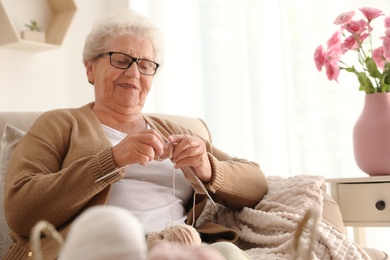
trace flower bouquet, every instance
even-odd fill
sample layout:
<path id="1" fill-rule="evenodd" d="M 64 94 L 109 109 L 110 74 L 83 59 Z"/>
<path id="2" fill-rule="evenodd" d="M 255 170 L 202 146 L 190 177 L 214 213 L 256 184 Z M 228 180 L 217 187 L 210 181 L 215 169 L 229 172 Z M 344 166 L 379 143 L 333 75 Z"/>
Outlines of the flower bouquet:
<path id="1" fill-rule="evenodd" d="M 384 15 L 382 11 L 376 8 L 364 7 L 359 9 L 363 16 L 361 19 L 354 19 L 357 12 L 353 11 L 346 12 L 339 15 L 333 23 L 340 27 L 333 34 L 327 42 L 326 49 L 321 45 L 316 48 L 314 55 L 314 61 L 319 72 L 325 67 L 327 78 L 337 82 L 341 69 L 356 75 L 360 85 L 359 90 L 367 93 L 390 92 L 390 17 L 386 16 L 383 22 L 384 28 L 382 36 L 378 38 L 382 44 L 374 49 L 372 35 L 373 30 L 372 21 Z M 358 63 L 350 66 L 341 60 L 344 54 L 354 51 L 357 55 Z"/>

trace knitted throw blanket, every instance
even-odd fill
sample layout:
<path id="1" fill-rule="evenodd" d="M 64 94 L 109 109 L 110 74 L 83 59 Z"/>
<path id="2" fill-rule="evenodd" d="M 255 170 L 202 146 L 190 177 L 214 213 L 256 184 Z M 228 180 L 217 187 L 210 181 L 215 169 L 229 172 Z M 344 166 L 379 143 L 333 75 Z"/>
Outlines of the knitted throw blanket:
<path id="1" fill-rule="evenodd" d="M 197 223 L 197 226 L 207 222 L 218 223 L 238 231 L 239 237 L 238 246 L 246 251 L 252 260 L 263 259 L 293 259 L 292 242 L 297 227 L 308 209 L 315 208 L 319 214 L 319 219 L 315 226 L 313 221 L 307 223 L 300 238 L 300 251 L 298 255 L 302 256 L 304 252 L 308 250 L 312 234 L 310 225 L 315 228 L 313 239 L 314 244 L 310 259 L 341 259 L 345 260 L 370 259 L 363 249 L 346 236 L 322 221 L 323 195 L 326 191 L 325 180 L 322 176 L 298 175 L 288 178 L 273 176 L 268 177 L 269 191 L 259 204 L 254 208 L 245 208 L 238 212 L 230 210 L 219 204 L 215 206 L 209 202 Z"/>

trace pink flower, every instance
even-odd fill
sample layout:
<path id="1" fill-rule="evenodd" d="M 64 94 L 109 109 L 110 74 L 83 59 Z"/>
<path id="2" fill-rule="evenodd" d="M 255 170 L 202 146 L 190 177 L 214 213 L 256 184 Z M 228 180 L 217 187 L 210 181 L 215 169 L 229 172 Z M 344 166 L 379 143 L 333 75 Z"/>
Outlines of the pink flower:
<path id="1" fill-rule="evenodd" d="M 352 20 L 342 26 L 342 28 L 347 30 L 349 32 L 353 34 L 360 34 L 366 30 L 366 29 L 369 25 L 369 23 L 364 20 L 360 20 L 356 21 Z"/>
<path id="2" fill-rule="evenodd" d="M 327 45 L 328 49 L 337 48 L 339 48 L 341 43 L 341 35 L 340 31 L 336 31 L 336 32 L 332 34 L 331 38 L 327 41 Z"/>
<path id="3" fill-rule="evenodd" d="M 386 37 L 390 37 L 390 28 L 387 28 L 385 31 L 385 33 Z"/>
<path id="4" fill-rule="evenodd" d="M 373 50 L 372 55 L 372 57 L 374 61 L 379 69 L 383 69 L 385 64 L 386 60 L 384 57 L 383 46 L 382 46 Z"/>
<path id="5" fill-rule="evenodd" d="M 354 35 L 349 35 L 351 36 L 347 37 L 341 45 L 342 52 L 344 53 L 348 51 L 349 50 L 355 50 L 359 48 L 359 46 Z"/>
<path id="6" fill-rule="evenodd" d="M 341 35 L 340 31 L 335 31 L 327 42 L 327 51 L 321 45 L 316 48 L 314 55 L 314 60 L 318 71 L 321 71 L 323 66 L 325 66 L 327 76 L 329 80 L 333 80 L 337 81 L 339 74 L 339 68 L 338 64 L 340 57 L 342 53 L 341 44 Z"/>
<path id="7" fill-rule="evenodd" d="M 384 15 L 382 11 L 376 8 L 366 7 L 364 7 L 359 9 L 367 19 L 369 23 L 374 19 L 382 15 Z"/>
<path id="8" fill-rule="evenodd" d="M 384 25 L 386 29 L 389 29 L 390 27 L 390 17 L 388 16 L 386 17 L 385 17 L 384 21 Z"/>
<path id="9" fill-rule="evenodd" d="M 351 11 L 349 12 L 345 12 L 339 15 L 334 22 L 334 24 L 338 25 L 342 25 L 351 20 L 354 15 L 355 15 L 355 11 Z"/>
<path id="10" fill-rule="evenodd" d="M 336 63 L 339 62 L 342 52 L 343 54 L 341 47 L 339 46 L 334 46 L 331 48 L 329 48 L 326 54 L 327 60 L 331 60 Z"/>
<path id="11" fill-rule="evenodd" d="M 325 66 L 326 72 L 327 75 L 329 80 L 333 80 L 337 81 L 339 74 L 339 68 L 338 64 L 340 55 L 342 50 L 338 47 L 334 46 L 327 51 L 321 46 L 322 45 L 318 46 L 314 54 L 314 60 L 318 71 L 321 71 L 323 66 Z"/>
<path id="12" fill-rule="evenodd" d="M 385 37 L 383 40 L 383 55 L 387 61 L 390 61 L 390 37 Z"/>
<path id="13" fill-rule="evenodd" d="M 338 63 L 333 60 L 331 60 L 325 63 L 326 74 L 329 80 L 335 80 L 337 83 L 337 81 L 340 71 L 338 64 Z"/>
<path id="14" fill-rule="evenodd" d="M 323 66 L 325 65 L 326 55 L 325 51 L 321 45 L 317 47 L 314 54 L 314 60 L 318 71 L 321 71 Z"/>

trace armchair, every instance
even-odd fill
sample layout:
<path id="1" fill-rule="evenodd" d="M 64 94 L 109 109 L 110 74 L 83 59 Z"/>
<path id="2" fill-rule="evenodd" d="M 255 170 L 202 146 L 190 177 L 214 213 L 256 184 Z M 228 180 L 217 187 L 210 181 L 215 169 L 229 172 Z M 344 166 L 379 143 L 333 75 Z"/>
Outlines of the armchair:
<path id="1" fill-rule="evenodd" d="M 12 145 L 17 145 L 17 140 L 13 143 L 6 139 L 4 133 L 5 125 L 8 124 L 13 126 L 21 130 L 19 137 L 23 136 L 23 132 L 26 132 L 41 113 L 39 112 L 0 112 L 0 136 L 2 137 L 1 141 L 0 173 L 0 228 L 1 232 L 0 237 L 0 260 L 2 258 L 12 242 L 9 236 L 9 229 L 5 220 L 3 210 L 4 176 L 6 168 L 8 156 L 12 151 Z M 185 127 L 190 129 L 205 139 L 212 141 L 211 140 L 211 136 L 208 128 L 204 121 L 200 119 L 183 116 L 163 114 L 152 114 L 168 119 L 172 120 L 181 124 Z M 387 254 L 375 249 L 364 249 L 371 259 L 388 259 Z M 270 182 L 274 183 L 281 180 L 280 179 L 270 176 Z M 210 216 L 204 218 L 203 221 L 207 221 L 207 218 L 211 219 L 214 217 Z M 19 138 L 16 134 L 13 138 Z M 210 210 L 216 210 L 215 208 Z"/>

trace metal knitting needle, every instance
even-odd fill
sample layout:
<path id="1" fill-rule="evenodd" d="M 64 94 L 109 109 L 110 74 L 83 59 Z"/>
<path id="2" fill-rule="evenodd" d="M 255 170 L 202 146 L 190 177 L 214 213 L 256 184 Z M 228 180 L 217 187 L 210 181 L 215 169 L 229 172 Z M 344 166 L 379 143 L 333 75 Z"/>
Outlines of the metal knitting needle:
<path id="1" fill-rule="evenodd" d="M 112 171 L 101 177 L 96 180 L 95 182 L 98 182 L 118 172 L 127 167 L 129 165 L 124 165 L 126 166 L 123 166 L 114 170 L 115 171 Z M 156 160 L 161 161 L 166 158 L 160 158 L 160 156 L 159 156 L 155 158 Z M 173 148 L 171 147 L 170 147 L 171 149 L 170 153 L 171 153 Z M 169 144 L 171 146 L 175 144 Z"/>
<path id="2" fill-rule="evenodd" d="M 213 200 L 207 190 L 203 183 L 196 175 L 193 170 L 189 167 L 190 170 L 193 175 L 200 186 L 206 195 L 210 200 L 213 204 L 215 206 L 216 206 L 215 202 Z"/>
<path id="3" fill-rule="evenodd" d="M 129 165 L 124 165 L 126 166 L 123 166 L 114 170 L 99 178 L 94 182 L 98 182 L 118 172 L 126 168 Z"/>

